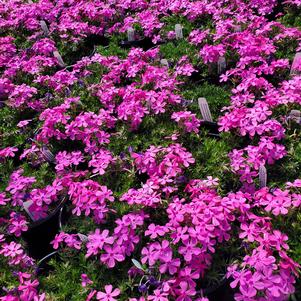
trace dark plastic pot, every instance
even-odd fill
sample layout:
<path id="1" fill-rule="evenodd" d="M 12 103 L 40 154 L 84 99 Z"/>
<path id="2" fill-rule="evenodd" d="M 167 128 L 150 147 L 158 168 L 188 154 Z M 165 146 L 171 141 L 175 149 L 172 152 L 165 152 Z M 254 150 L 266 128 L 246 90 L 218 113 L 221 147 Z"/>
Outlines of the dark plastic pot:
<path id="1" fill-rule="evenodd" d="M 285 4 L 282 3 L 285 1 L 279 0 L 278 0 L 276 6 L 274 8 L 272 13 L 267 16 L 267 19 L 270 21 L 275 21 L 276 17 L 279 13 L 283 13 L 285 12 L 284 8 Z"/>
<path id="2" fill-rule="evenodd" d="M 0 88 L 0 101 L 3 102 L 7 100 L 8 98 L 8 93 L 5 92 L 3 87 L 1 85 Z"/>
<path id="3" fill-rule="evenodd" d="M 67 217 L 66 207 L 65 204 L 66 200 L 63 200 L 57 208 L 47 217 L 31 223 L 28 230 L 22 234 L 22 237 L 27 244 L 28 255 L 36 259 L 41 259 L 54 251 L 50 243 L 54 238 L 61 228 L 62 224 L 66 223 Z"/>
<path id="4" fill-rule="evenodd" d="M 24 150 L 26 143 L 26 142 L 23 143 L 20 145 L 15 146 L 19 149 L 15 152 L 15 156 L 11 159 L 13 159 L 14 165 L 18 166 L 19 165 L 21 164 L 21 160 L 20 157 L 24 151 Z"/>
<path id="5" fill-rule="evenodd" d="M 52 269 L 53 270 L 49 263 L 50 263 L 50 260 L 55 259 L 56 261 L 60 261 L 61 259 L 59 254 L 60 254 L 59 250 L 53 250 L 53 251 L 45 256 L 37 262 L 36 273 L 37 276 L 45 275 L 49 273 Z M 87 242 L 88 238 L 86 235 L 79 233 L 75 233 L 77 232 L 71 234 L 78 234 L 79 237 L 82 242 Z"/>
<path id="6" fill-rule="evenodd" d="M 59 256 L 57 255 L 59 254 L 58 251 L 54 251 L 48 254 L 44 257 L 38 261 L 37 266 L 36 272 L 37 276 L 44 275 L 48 273 L 51 269 L 51 268 L 49 264 L 50 260 L 55 258 L 56 260 Z"/>
<path id="7" fill-rule="evenodd" d="M 218 124 L 216 122 L 206 121 L 202 121 L 201 125 L 201 129 L 202 127 L 204 128 L 209 132 L 208 134 L 213 137 L 220 138 L 220 133 L 218 129 Z"/>
<path id="8" fill-rule="evenodd" d="M 88 47 L 93 47 L 94 45 L 98 45 L 107 46 L 109 43 L 109 38 L 106 37 L 102 35 L 92 34 L 88 36 L 84 39 L 84 45 Z"/>
<path id="9" fill-rule="evenodd" d="M 202 74 L 200 69 L 199 68 L 195 68 L 197 69 L 197 71 L 193 71 L 190 77 L 189 77 L 191 81 L 195 82 L 196 83 L 200 83 L 198 82 L 204 81 L 204 77 L 202 77 Z"/>
<path id="10" fill-rule="evenodd" d="M 144 184 L 145 184 L 148 179 L 149 179 L 149 175 L 146 173 L 144 173 L 136 172 L 136 176 L 139 181 Z"/>
<path id="11" fill-rule="evenodd" d="M 220 282 L 213 286 L 206 288 L 205 287 L 202 291 L 203 295 L 209 299 L 209 301 L 235 301 L 234 296 L 235 292 L 230 286 L 231 279 L 223 278 Z"/>

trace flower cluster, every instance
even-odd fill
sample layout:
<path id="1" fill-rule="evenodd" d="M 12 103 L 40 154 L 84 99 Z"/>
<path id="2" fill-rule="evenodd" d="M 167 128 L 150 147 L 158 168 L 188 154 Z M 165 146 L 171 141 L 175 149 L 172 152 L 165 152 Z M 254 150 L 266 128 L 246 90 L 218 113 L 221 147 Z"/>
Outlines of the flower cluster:
<path id="1" fill-rule="evenodd" d="M 85 216 L 89 216 L 92 212 L 96 222 L 99 223 L 105 219 L 105 216 L 108 211 L 107 202 L 113 202 L 114 198 L 112 195 L 112 191 L 105 186 L 101 186 L 96 182 L 92 180 L 86 180 L 79 182 L 72 182 L 69 187 L 68 194 L 71 200 L 74 207 L 72 213 L 80 216 L 83 212 Z"/>
<path id="2" fill-rule="evenodd" d="M 173 119 L 177 122 L 178 122 L 179 126 L 184 128 L 186 132 L 193 132 L 197 133 L 199 132 L 199 128 L 201 123 L 199 119 L 197 118 L 195 114 L 194 114 L 189 111 L 183 111 L 181 112 L 174 112 L 171 117 Z"/>
<path id="3" fill-rule="evenodd" d="M 126 256 L 130 256 L 135 249 L 135 246 L 139 243 L 140 239 L 137 234 L 147 216 L 143 211 L 135 213 L 132 213 L 125 215 L 120 219 L 116 220 L 117 225 L 114 229 L 111 237 L 108 230 L 101 231 L 97 228 L 94 233 L 88 236 L 87 248 L 87 252 L 86 257 L 90 257 L 92 255 L 100 255 L 100 261 L 104 264 L 106 264 L 109 268 L 113 268 L 117 262 L 121 262 L 125 260 Z"/>
<path id="4" fill-rule="evenodd" d="M 0 234 L 0 254 L 12 268 L 18 269 L 15 289 L 3 289 L 5 295 L 0 300 L 44 301 L 47 295 L 40 293 L 33 271 L 34 263 L 18 239 L 30 227 L 26 211 L 34 221 L 48 217 L 58 205 L 67 204 L 74 219 L 84 219 L 93 225 L 86 235 L 60 230 L 51 242 L 54 249 L 69 248 L 85 253 L 86 260 L 97 259 L 98 263 L 110 269 L 117 269 L 134 256 L 140 260 L 132 260 L 134 266 L 128 272 L 132 282 L 137 284 L 128 300 L 151 301 L 208 301 L 199 285 L 205 281 L 207 272 L 214 264 L 214 255 L 226 245 L 235 242 L 240 254 L 228 268 L 227 276 L 231 281 L 231 287 L 237 289 L 235 301 L 284 301 L 293 293 L 299 266 L 289 256 L 288 236 L 276 229 L 273 220 L 297 211 L 301 205 L 301 180 L 289 181 L 284 188 L 255 187 L 261 166 L 274 164 L 288 154 L 284 144 L 286 124 L 277 112 L 285 106 L 290 108 L 301 104 L 300 60 L 295 60 L 288 79 L 290 63 L 280 52 L 290 44 L 295 51 L 300 51 L 301 32 L 296 28 L 288 28 L 277 21 L 270 21 L 269 16 L 277 4 L 277 0 L 197 1 L 188 0 L 112 1 L 57 0 L 42 0 L 29 3 L 17 0 L 5 0 L 0 6 L 1 19 L 0 56 L 0 104 L 7 106 L 18 131 L 27 138 L 22 145 L 3 144 L 0 150 L 0 161 L 10 174 L 0 195 L 0 206 L 5 210 L 5 217 L 0 216 L 0 224 L 6 235 Z M 206 180 L 188 178 L 196 160 L 190 143 L 184 144 L 192 132 L 197 139 L 202 122 L 192 107 L 188 110 L 179 90 L 185 88 L 185 79 L 200 70 L 211 76 L 217 68 L 221 82 L 228 82 L 232 89 L 229 106 L 223 109 L 219 121 L 220 130 L 243 138 L 242 149 L 234 149 L 229 153 L 230 167 L 243 186 L 235 191 L 220 193 L 218 179 L 208 176 Z M 170 15 L 190 23 L 193 29 L 183 43 L 191 44 L 185 53 L 196 50 L 191 61 L 198 60 L 197 66 L 192 65 L 187 54 L 167 66 L 161 64 L 162 54 L 159 47 L 151 47 L 159 43 L 181 43 L 177 30 L 170 30 Z M 178 143 L 156 145 L 149 143 L 145 147 L 136 141 L 141 129 L 162 117 L 185 132 L 185 139 L 176 132 L 167 138 Z M 121 40 L 131 28 L 135 28 L 134 37 L 152 43 L 148 50 L 133 47 L 122 57 L 107 55 L 106 48 L 95 46 L 109 35 Z M 115 301 L 124 291 L 109 284 L 93 289 L 94 282 L 85 274 L 81 274 L 83 290 L 90 290 L 86 300 Z M 135 151 L 129 150 L 130 156 L 121 155 L 129 136 L 135 136 Z M 116 174 L 127 181 L 117 192 L 110 185 Z M 300 7 L 300 0 L 286 0 L 285 4 Z"/>

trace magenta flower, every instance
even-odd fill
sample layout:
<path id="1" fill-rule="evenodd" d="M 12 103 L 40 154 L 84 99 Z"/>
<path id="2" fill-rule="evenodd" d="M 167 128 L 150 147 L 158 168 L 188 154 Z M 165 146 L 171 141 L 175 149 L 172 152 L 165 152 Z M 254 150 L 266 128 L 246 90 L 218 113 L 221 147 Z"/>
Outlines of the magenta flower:
<path id="1" fill-rule="evenodd" d="M 9 225 L 8 228 L 8 232 L 11 234 L 13 234 L 17 237 L 21 236 L 21 233 L 27 231 L 28 229 L 27 222 L 24 216 L 21 215 L 16 213 L 17 212 L 12 212 L 10 215 Z"/>
<path id="2" fill-rule="evenodd" d="M 258 234 L 258 228 L 256 228 L 255 224 L 251 224 L 249 225 L 245 224 L 241 224 L 240 228 L 245 232 L 241 232 L 239 235 L 240 238 L 247 238 L 249 242 L 253 242 L 257 236 Z"/>
<path id="3" fill-rule="evenodd" d="M 60 245 L 64 240 L 64 239 L 66 236 L 67 235 L 63 232 L 62 232 L 58 234 L 57 233 L 54 239 L 51 243 L 52 244 L 54 249 L 58 249 Z"/>
<path id="4" fill-rule="evenodd" d="M 149 295 L 147 299 L 147 300 L 154 301 L 168 301 L 168 293 L 164 292 L 160 291 L 162 290 L 156 289 L 158 290 L 154 290 L 153 295 Z"/>
<path id="5" fill-rule="evenodd" d="M 93 255 L 97 255 L 99 252 L 99 251 L 103 250 L 105 244 L 113 244 L 114 242 L 114 238 L 110 236 L 109 235 L 109 231 L 105 229 L 101 233 L 99 229 L 96 229 L 94 234 L 90 234 L 88 237 L 87 249 L 88 249 L 86 256 L 87 257 L 91 256 L 93 253 Z"/>
<path id="6" fill-rule="evenodd" d="M 159 236 L 164 236 L 164 235 L 166 232 L 166 227 L 153 224 L 150 224 L 148 228 L 149 229 L 145 231 L 145 235 L 148 236 L 150 236 L 151 239 L 154 239 L 158 237 Z"/>
<path id="7" fill-rule="evenodd" d="M 164 263 L 160 265 L 159 271 L 163 274 L 164 273 L 167 271 L 169 272 L 169 274 L 173 275 L 177 272 L 179 267 L 180 267 L 181 263 L 180 259 L 179 258 L 173 259 L 172 258 L 168 259 L 166 258 Z"/>
<path id="8" fill-rule="evenodd" d="M 93 284 L 93 281 L 89 279 L 88 275 L 86 274 L 81 274 L 81 283 L 82 287 L 85 287 L 91 284 Z"/>
<path id="9" fill-rule="evenodd" d="M 199 132 L 199 128 L 201 124 L 201 121 L 197 118 L 195 114 L 194 114 L 189 111 L 182 111 L 180 112 L 174 112 L 171 117 L 173 119 L 177 122 L 178 122 L 179 126 L 184 128 L 186 132 L 193 132 L 197 133 Z"/>
<path id="10" fill-rule="evenodd" d="M 201 253 L 201 249 L 198 247 L 196 247 L 197 243 L 198 242 L 194 239 L 190 239 L 183 242 L 184 244 L 184 246 L 181 246 L 179 249 L 179 253 L 183 255 L 185 260 L 189 262 L 190 261 L 192 260 L 193 255 L 200 255 Z"/>
<path id="11" fill-rule="evenodd" d="M 108 245 L 107 244 L 104 248 L 105 253 L 101 255 L 100 260 L 104 263 L 110 268 L 113 268 L 115 265 L 117 260 L 118 263 L 119 262 L 123 261 L 125 258 L 125 256 L 124 256 L 121 248 L 120 247 L 115 245 L 112 247 Z"/>
<path id="12" fill-rule="evenodd" d="M 18 127 L 22 128 L 29 124 L 32 120 L 30 119 L 26 120 L 24 120 L 19 122 L 17 125 Z"/>
<path id="13" fill-rule="evenodd" d="M 16 257 L 22 254 L 23 254 L 22 246 L 21 245 L 16 243 L 13 241 L 8 244 L 4 244 L 0 250 L 0 254 L 2 254 L 6 257 Z"/>
<path id="14" fill-rule="evenodd" d="M 19 151 L 18 150 L 18 148 L 14 147 L 6 147 L 8 148 L 0 149 L 0 158 L 10 157 L 14 157 L 15 156 L 15 152 Z"/>
<path id="15" fill-rule="evenodd" d="M 119 296 L 120 294 L 120 290 L 117 288 L 113 290 L 113 286 L 111 285 L 106 285 L 105 288 L 105 292 L 97 292 L 97 297 L 96 295 L 97 300 L 104 301 L 116 301 L 115 297 Z"/>
<path id="16" fill-rule="evenodd" d="M 8 204 L 7 203 L 9 202 L 9 199 L 7 199 L 5 193 L 3 192 L 1 193 L 0 194 L 0 206 L 4 206 Z"/>

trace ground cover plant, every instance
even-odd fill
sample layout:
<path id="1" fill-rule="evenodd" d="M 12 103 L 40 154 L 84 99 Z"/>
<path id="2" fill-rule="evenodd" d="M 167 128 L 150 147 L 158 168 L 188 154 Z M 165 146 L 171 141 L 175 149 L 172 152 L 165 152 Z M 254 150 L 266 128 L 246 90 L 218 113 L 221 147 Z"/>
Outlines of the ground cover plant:
<path id="1" fill-rule="evenodd" d="M 300 28 L 301 2 L 297 0 L 280 1 L 272 0 L 143 1 L 97 0 L 89 1 L 43 0 L 37 1 L 5 0 L 0 5 L 0 265 L 0 300 L 11 301 L 75 300 L 188 301 L 289 301 L 301 300 L 300 268 L 301 256 L 301 135 L 301 32 Z"/>

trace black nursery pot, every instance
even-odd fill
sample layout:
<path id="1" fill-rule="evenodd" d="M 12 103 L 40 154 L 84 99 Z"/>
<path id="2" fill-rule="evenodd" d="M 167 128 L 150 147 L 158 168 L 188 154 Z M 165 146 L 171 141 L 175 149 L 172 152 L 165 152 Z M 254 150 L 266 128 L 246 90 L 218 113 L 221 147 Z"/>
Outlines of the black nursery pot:
<path id="1" fill-rule="evenodd" d="M 193 82 L 197 83 L 203 80 L 204 80 L 201 74 L 200 70 L 197 69 L 197 71 L 193 71 L 190 77 L 190 80 Z"/>
<path id="2" fill-rule="evenodd" d="M 29 256 L 35 259 L 41 259 L 54 251 L 50 242 L 54 239 L 55 235 L 60 231 L 61 225 L 65 223 L 67 219 L 67 212 L 65 204 L 65 200 L 48 216 L 40 220 L 31 223 L 27 231 L 22 234 L 22 237 L 27 244 L 27 250 Z"/>
<path id="3" fill-rule="evenodd" d="M 20 157 L 22 154 L 24 150 L 26 143 L 25 141 L 24 143 L 21 143 L 23 144 L 17 146 L 18 150 L 15 152 L 15 156 L 12 159 L 14 163 L 15 166 L 19 166 L 20 165 L 22 160 L 21 161 Z"/>
<path id="4" fill-rule="evenodd" d="M 204 296 L 206 296 L 209 300 L 210 301 L 235 301 L 234 296 L 235 292 L 230 286 L 231 279 L 223 278 L 220 282 L 213 286 L 206 288 L 202 290 Z"/>
<path id="5" fill-rule="evenodd" d="M 104 35 L 92 34 L 88 36 L 84 39 L 84 42 L 85 46 L 92 47 L 95 45 L 100 45 L 105 46 L 109 45 L 109 38 L 105 37 Z"/>
<path id="6" fill-rule="evenodd" d="M 0 103 L 1 101 L 4 105 L 4 103 L 8 98 L 8 93 L 5 92 L 3 87 L 1 85 L 0 87 Z"/>
<path id="7" fill-rule="evenodd" d="M 202 127 L 209 131 L 209 136 L 216 137 L 216 138 L 220 138 L 220 133 L 218 129 L 218 124 L 215 122 L 206 121 L 202 121 L 201 126 Z"/>
<path id="8" fill-rule="evenodd" d="M 147 37 L 143 38 L 133 41 L 122 40 L 119 44 L 119 46 L 124 48 L 139 47 L 144 49 L 142 50 L 147 50 L 155 46 L 150 38 L 145 38 Z"/>
<path id="9" fill-rule="evenodd" d="M 276 18 L 277 14 L 282 13 L 284 13 L 285 10 L 284 9 L 285 4 L 282 3 L 285 1 L 279 0 L 278 0 L 275 7 L 274 8 L 272 13 L 267 16 L 267 19 L 270 21 L 274 21 Z"/>
<path id="10" fill-rule="evenodd" d="M 52 269 L 49 263 L 51 259 L 58 259 L 59 257 L 59 252 L 57 251 L 53 251 L 41 259 L 39 261 L 37 265 L 36 274 L 38 276 L 44 275 L 51 271 Z"/>
<path id="11" fill-rule="evenodd" d="M 148 179 L 149 179 L 149 175 L 147 173 L 143 173 L 137 172 L 135 174 L 138 180 L 139 181 L 144 184 L 145 184 Z"/>

